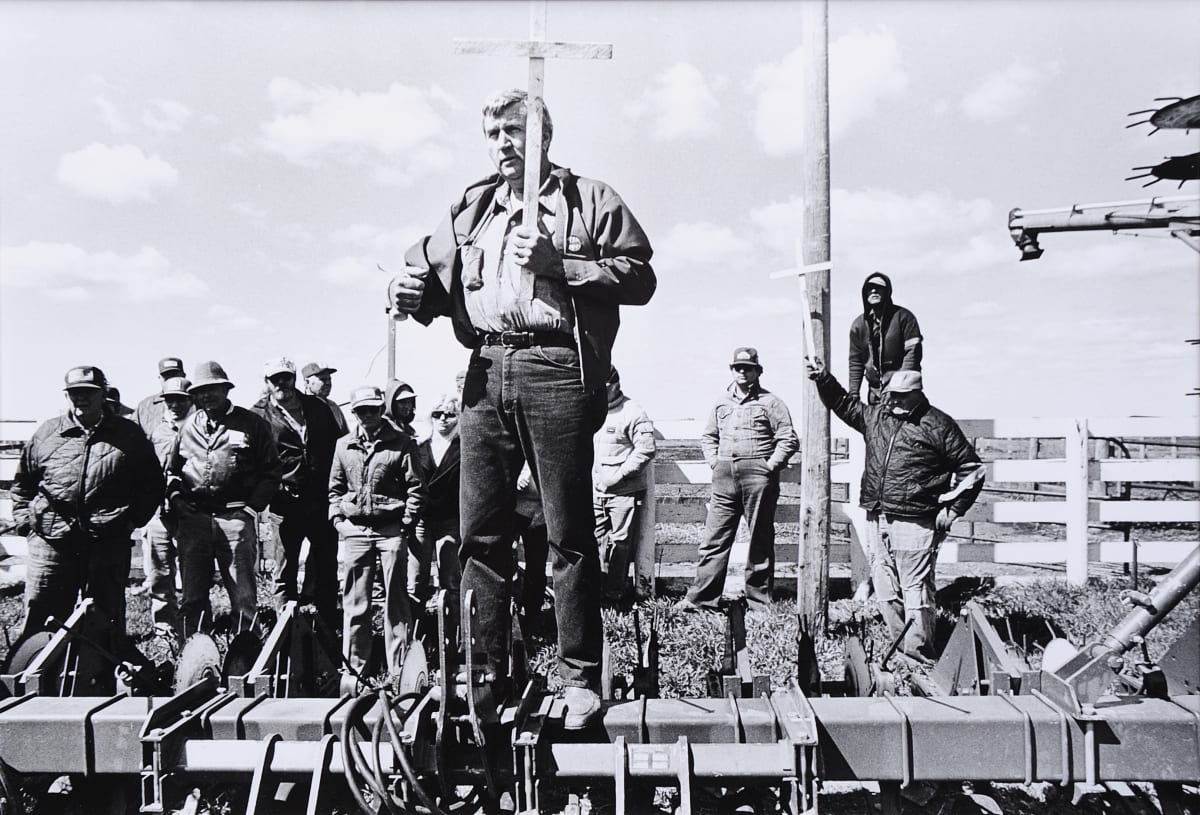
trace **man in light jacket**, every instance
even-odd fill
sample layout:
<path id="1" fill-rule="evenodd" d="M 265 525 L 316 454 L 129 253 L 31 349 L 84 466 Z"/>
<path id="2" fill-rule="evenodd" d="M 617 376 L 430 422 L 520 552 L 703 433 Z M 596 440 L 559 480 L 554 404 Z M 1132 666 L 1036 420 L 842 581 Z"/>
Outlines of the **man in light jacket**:
<path id="1" fill-rule="evenodd" d="M 631 557 L 640 544 L 641 518 L 645 502 L 647 470 L 656 452 L 654 428 L 644 409 L 622 392 L 618 370 L 613 366 L 610 370 L 607 382 L 608 413 L 604 424 L 594 435 L 595 462 L 593 468 L 593 506 L 595 514 L 597 539 L 601 546 L 601 566 L 604 573 L 604 599 L 610 602 L 618 602 L 628 594 L 628 568 Z"/>

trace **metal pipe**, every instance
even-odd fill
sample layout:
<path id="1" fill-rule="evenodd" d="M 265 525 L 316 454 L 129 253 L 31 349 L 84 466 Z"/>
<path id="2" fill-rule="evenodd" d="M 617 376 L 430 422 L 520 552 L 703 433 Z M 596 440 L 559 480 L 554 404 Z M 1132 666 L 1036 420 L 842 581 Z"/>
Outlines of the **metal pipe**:
<path id="1" fill-rule="evenodd" d="M 1116 626 L 1110 631 L 1101 644 L 1101 648 L 1116 654 L 1124 654 L 1141 638 L 1147 634 L 1185 597 L 1200 584 L 1200 547 L 1197 547 L 1166 576 L 1151 593 L 1149 607 L 1137 606 Z"/>

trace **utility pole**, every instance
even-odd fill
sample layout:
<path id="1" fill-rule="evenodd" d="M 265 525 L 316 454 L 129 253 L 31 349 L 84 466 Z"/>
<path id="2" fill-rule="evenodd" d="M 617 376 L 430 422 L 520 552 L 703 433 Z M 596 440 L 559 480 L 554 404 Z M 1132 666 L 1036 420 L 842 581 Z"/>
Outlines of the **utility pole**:
<path id="1" fill-rule="evenodd" d="M 800 264 L 804 275 L 806 301 L 801 305 L 810 316 L 811 325 L 808 354 L 829 366 L 830 250 L 829 104 L 828 93 L 828 0 L 803 0 L 802 9 L 803 96 L 801 100 L 803 144 L 803 221 Z M 819 635 L 827 624 L 828 591 L 830 480 L 830 414 L 821 402 L 812 381 L 804 380 L 802 394 L 803 425 L 800 569 L 797 580 L 799 614 L 808 622 L 809 630 Z"/>

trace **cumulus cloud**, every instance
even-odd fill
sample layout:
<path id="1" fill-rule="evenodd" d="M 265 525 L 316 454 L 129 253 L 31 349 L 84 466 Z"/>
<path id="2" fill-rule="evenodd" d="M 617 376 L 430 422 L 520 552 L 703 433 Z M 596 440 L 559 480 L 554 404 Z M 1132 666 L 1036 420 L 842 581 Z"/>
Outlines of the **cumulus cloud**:
<path id="1" fill-rule="evenodd" d="M 92 98 L 92 103 L 97 107 L 106 126 L 115 133 L 123 134 L 131 132 L 132 128 L 116 105 L 103 95 Z"/>
<path id="2" fill-rule="evenodd" d="M 798 299 L 787 297 L 744 296 L 714 305 L 701 305 L 676 308 L 675 313 L 685 316 L 701 325 L 710 323 L 737 322 L 747 320 L 758 320 L 771 317 L 799 313 L 800 308 Z"/>
<path id="3" fill-rule="evenodd" d="M 1014 62 L 1004 69 L 986 76 L 981 84 L 964 96 L 961 102 L 961 108 L 968 118 L 984 122 L 992 122 L 1012 117 L 1017 114 L 1038 83 L 1040 74 L 1032 67 L 1021 62 Z"/>
<path id="4" fill-rule="evenodd" d="M 899 45 L 893 33 L 883 27 L 870 31 L 854 30 L 832 42 L 829 51 L 830 135 L 835 138 L 852 125 L 869 117 L 883 99 L 901 94 L 908 87 L 908 77 L 904 70 Z M 803 51 L 798 47 L 776 62 L 756 67 L 749 84 L 749 90 L 755 99 L 754 129 L 766 153 L 779 156 L 798 152 L 802 147 L 803 136 L 800 126 L 800 107 L 803 103 Z"/>
<path id="5" fill-rule="evenodd" d="M 235 331 L 257 329 L 263 325 L 263 321 L 239 308 L 225 304 L 213 304 L 206 309 L 203 324 L 208 333 L 219 333 L 227 331 Z"/>
<path id="6" fill-rule="evenodd" d="M 247 201 L 241 201 L 230 204 L 230 209 L 236 214 L 249 219 L 262 219 L 268 214 L 268 210 L 260 205 Z"/>
<path id="7" fill-rule="evenodd" d="M 346 255 L 335 259 L 320 269 L 318 273 L 321 278 L 343 287 L 349 287 L 380 293 L 384 291 L 390 277 L 388 273 L 378 268 L 378 259 L 365 255 Z"/>
<path id="8" fill-rule="evenodd" d="M 403 252 L 423 234 L 420 230 L 410 227 L 389 229 L 373 224 L 351 224 L 330 234 L 332 242 L 348 247 L 350 251 L 326 264 L 318 272 L 321 278 L 340 285 L 354 287 L 377 293 L 390 277 L 391 271 L 403 266 Z"/>
<path id="9" fill-rule="evenodd" d="M 434 104 L 445 105 L 445 92 L 437 88 L 425 91 L 393 82 L 384 92 L 359 91 L 323 85 L 308 85 L 286 78 L 275 78 L 269 83 L 268 94 L 275 116 L 261 127 L 260 146 L 296 164 L 315 167 L 328 158 L 352 164 L 389 164 L 390 172 L 380 170 L 378 180 L 393 183 L 408 183 L 428 169 L 449 166 L 452 155 L 439 142 L 446 124 Z"/>
<path id="10" fill-rule="evenodd" d="M 179 173 L 173 166 L 156 155 L 147 156 L 139 147 L 129 144 L 114 146 L 98 143 L 94 143 L 77 151 L 63 155 L 59 161 L 56 174 L 57 181 L 81 195 L 117 204 L 123 204 L 135 201 L 153 201 L 158 192 L 171 188 L 177 183 Z"/>
<path id="11" fill-rule="evenodd" d="M 165 100 L 156 100 L 147 108 L 143 111 L 141 119 L 143 125 L 158 133 L 172 133 L 180 131 L 192 115 L 192 111 L 185 105 L 177 101 L 167 99 Z"/>
<path id="12" fill-rule="evenodd" d="M 133 254 L 125 255 L 107 251 L 91 252 L 71 244 L 32 242 L 22 246 L 0 248 L 0 267 L 3 271 L 3 286 L 9 288 L 40 291 L 65 299 L 81 299 L 87 297 L 117 298 L 135 302 L 145 302 L 200 295 L 208 291 L 205 282 L 193 274 L 174 265 L 155 248 L 143 247 Z"/>
<path id="13" fill-rule="evenodd" d="M 690 222 L 677 224 L 662 239 L 656 239 L 655 264 L 664 269 L 709 269 L 738 271 L 744 267 L 753 250 L 752 242 L 729 227 L 708 222 Z"/>
<path id="14" fill-rule="evenodd" d="M 669 141 L 705 135 L 713 130 L 713 121 L 718 105 L 716 97 L 700 70 L 690 63 L 680 62 L 659 73 L 639 98 L 626 105 L 625 113 L 631 120 L 647 122 L 651 137 L 659 141 Z"/>

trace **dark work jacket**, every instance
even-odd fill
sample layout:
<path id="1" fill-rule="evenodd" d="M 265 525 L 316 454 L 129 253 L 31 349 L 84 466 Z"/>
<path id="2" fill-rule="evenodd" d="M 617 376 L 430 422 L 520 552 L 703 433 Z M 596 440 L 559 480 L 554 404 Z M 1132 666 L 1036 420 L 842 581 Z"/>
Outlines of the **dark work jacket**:
<path id="1" fill-rule="evenodd" d="M 977 453 L 952 418 L 926 401 L 905 417 L 893 415 L 890 404 L 865 405 L 854 395 L 846 392 L 832 375 L 824 371 L 816 380 L 818 392 L 823 403 L 847 424 L 864 435 L 866 460 L 861 483 L 860 504 L 866 511 L 912 517 L 932 517 L 943 506 L 949 506 L 960 516 L 966 513 L 983 487 L 984 471 Z"/>
<path id="2" fill-rule="evenodd" d="M 23 449 L 11 489 L 14 519 L 18 525 L 28 524 L 36 535 L 51 540 L 81 532 L 94 538 L 128 537 L 132 530 L 148 522 L 164 497 L 164 476 L 153 446 L 134 422 L 107 414 L 92 429 L 82 427 L 68 414 L 43 422 Z"/>
<path id="3" fill-rule="evenodd" d="M 558 184 L 561 205 L 556 205 L 554 245 L 562 257 L 566 281 L 576 318 L 576 342 L 580 355 L 583 381 L 589 390 L 603 388 L 610 367 L 611 351 L 619 326 L 619 305 L 645 305 L 656 290 L 656 278 L 650 264 L 652 249 L 645 233 L 619 195 L 604 183 L 574 175 L 569 169 L 552 166 L 551 174 Z M 425 325 L 438 316 L 451 316 L 456 337 L 467 348 L 476 348 L 480 340 L 467 312 L 462 281 L 461 250 L 470 244 L 481 220 L 491 211 L 496 196 L 506 182 L 497 174 L 469 186 L 435 231 L 408 249 L 405 258 L 407 265 L 428 270 L 422 302 L 414 317 Z"/>
<path id="4" fill-rule="evenodd" d="M 283 415 L 282 409 L 266 395 L 254 405 L 253 410 L 265 419 L 270 426 L 283 472 L 279 491 L 271 501 L 271 511 L 285 515 L 295 509 L 297 503 L 305 504 L 310 509 L 324 507 L 328 499 L 328 486 L 336 442 L 342 434 L 323 399 L 298 392 L 306 425 L 307 444 Z"/>
<path id="5" fill-rule="evenodd" d="M 209 433 L 210 416 L 204 410 L 195 410 L 182 425 L 167 456 L 168 498 L 178 494 L 197 507 L 209 512 L 232 504 L 243 503 L 255 512 L 263 512 L 276 493 L 281 478 L 281 467 L 270 426 L 260 414 L 232 404 L 226 414 L 210 419 L 215 429 Z"/>
<path id="6" fill-rule="evenodd" d="M 921 331 L 916 316 L 908 309 L 891 303 L 891 281 L 886 275 L 876 272 L 867 277 L 862 287 L 863 313 L 856 316 L 851 326 L 849 338 L 849 393 L 857 399 L 864 376 L 873 397 L 877 397 L 883 383 L 883 375 L 898 370 L 920 370 L 923 352 Z M 886 289 L 882 303 L 877 308 L 878 328 L 872 329 L 873 316 L 866 300 L 866 283 L 874 279 L 881 280 Z"/>
<path id="7" fill-rule="evenodd" d="M 430 439 L 425 439 L 417 448 L 418 459 L 425 481 L 428 495 L 424 519 L 432 522 L 456 519 L 459 515 L 459 490 L 461 463 L 460 439 L 457 433 L 446 450 L 439 464 L 434 463 Z"/>

